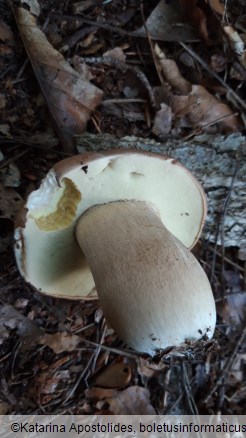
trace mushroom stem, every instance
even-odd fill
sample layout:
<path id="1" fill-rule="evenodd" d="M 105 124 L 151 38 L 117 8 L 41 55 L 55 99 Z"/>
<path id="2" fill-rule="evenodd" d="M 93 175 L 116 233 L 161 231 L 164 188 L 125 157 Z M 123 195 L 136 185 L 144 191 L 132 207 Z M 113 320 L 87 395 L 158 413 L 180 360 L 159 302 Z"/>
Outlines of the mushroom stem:
<path id="1" fill-rule="evenodd" d="M 99 298 L 106 319 L 119 336 L 130 346 L 139 351 L 148 353 L 152 355 L 161 349 L 182 344 L 187 340 L 196 340 L 205 335 L 210 339 L 213 335 L 215 324 L 215 305 L 210 285 L 205 273 L 196 259 L 188 249 L 166 229 L 156 211 L 147 203 L 139 201 L 122 201 L 101 205 L 91 208 L 81 216 L 77 224 L 76 233 L 77 240 L 89 263 L 98 293 Z"/>

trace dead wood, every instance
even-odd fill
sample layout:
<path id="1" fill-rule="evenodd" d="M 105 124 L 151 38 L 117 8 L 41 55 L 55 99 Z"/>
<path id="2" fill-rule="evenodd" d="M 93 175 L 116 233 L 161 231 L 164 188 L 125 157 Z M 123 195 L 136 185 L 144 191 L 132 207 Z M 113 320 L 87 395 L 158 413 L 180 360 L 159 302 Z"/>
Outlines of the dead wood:
<path id="1" fill-rule="evenodd" d="M 246 225 L 246 146 L 245 136 L 238 134 L 232 134 L 227 136 L 215 135 L 203 135 L 195 137 L 190 141 L 168 139 L 165 143 L 158 143 L 152 140 L 130 136 L 119 139 L 106 134 L 96 135 L 87 133 L 77 138 L 77 147 L 79 152 L 88 151 L 96 151 L 120 148 L 133 148 L 169 155 L 177 159 L 191 171 L 202 184 L 207 195 L 208 207 L 208 213 L 203 233 L 204 238 L 227 247 L 236 246 L 242 249 L 246 248 L 246 237 L 245 233 Z"/>

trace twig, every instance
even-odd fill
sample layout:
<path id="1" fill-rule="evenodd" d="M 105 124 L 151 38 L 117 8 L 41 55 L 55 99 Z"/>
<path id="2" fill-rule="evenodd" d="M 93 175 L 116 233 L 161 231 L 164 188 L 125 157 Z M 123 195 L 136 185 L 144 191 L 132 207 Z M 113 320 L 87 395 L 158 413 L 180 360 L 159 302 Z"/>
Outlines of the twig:
<path id="1" fill-rule="evenodd" d="M 10 65 L 8 66 L 7 67 L 5 70 L 4 69 L 0 75 L 0 79 L 1 81 L 12 68 L 12 65 Z"/>
<path id="2" fill-rule="evenodd" d="M 86 366 L 74 385 L 69 392 L 64 402 L 63 401 L 63 405 L 65 405 L 73 395 L 79 385 L 81 381 L 84 377 L 88 370 L 93 360 L 94 356 L 94 352 L 92 352 L 92 354 Z"/>
<path id="3" fill-rule="evenodd" d="M 207 403 L 211 396 L 215 393 L 219 386 L 219 385 L 223 383 L 226 379 L 231 368 L 236 358 L 238 350 L 242 345 L 246 337 L 246 324 L 240 336 L 231 356 L 228 359 L 224 367 L 220 376 L 214 386 L 205 398 L 204 403 Z"/>
<path id="4" fill-rule="evenodd" d="M 9 160 L 4 160 L 4 162 L 0 164 L 0 169 L 1 169 L 7 166 L 30 151 L 30 148 L 22 150 L 19 154 L 18 154 L 12 158 L 8 159 Z"/>
<path id="5" fill-rule="evenodd" d="M 114 98 L 116 99 L 112 98 L 114 99 L 106 99 L 101 102 L 101 105 L 114 104 L 121 104 L 138 103 L 146 103 L 148 102 L 144 99 L 138 98 Z"/>
<path id="6" fill-rule="evenodd" d="M 82 23 L 88 24 L 92 26 L 97 26 L 95 27 L 100 28 L 111 31 L 123 36 L 128 36 L 132 37 L 136 36 L 134 33 L 126 31 L 118 27 L 116 27 L 106 24 L 87 19 L 85 19 L 78 15 L 72 15 L 52 13 L 51 15 L 53 15 L 57 18 L 58 18 L 75 21 L 75 20 Z"/>
<path id="7" fill-rule="evenodd" d="M 144 15 L 143 4 L 143 0 L 140 0 L 140 10 L 144 28 L 145 30 L 148 41 L 150 48 L 153 61 L 159 78 L 161 84 L 163 85 L 163 79 L 158 65 L 156 61 L 156 56 L 154 50 L 153 45 L 148 29 L 145 19 Z"/>
<path id="8" fill-rule="evenodd" d="M 184 387 L 187 398 L 189 405 L 191 411 L 193 415 L 199 415 L 199 412 L 197 407 L 192 393 L 192 389 L 190 383 L 186 367 L 186 365 L 182 362 L 183 379 L 184 383 Z"/>
<path id="9" fill-rule="evenodd" d="M 72 48 L 81 40 L 86 36 L 91 33 L 96 31 L 98 27 L 94 26 L 84 26 L 78 30 L 72 35 L 65 39 L 60 50 L 62 53 Z"/>
<path id="10" fill-rule="evenodd" d="M 98 347 L 99 346 L 103 349 L 111 353 L 116 354 L 120 354 L 120 355 L 132 358 L 141 357 L 144 355 L 141 353 L 136 352 L 124 349 L 120 349 L 99 344 L 82 338 L 80 341 L 84 342 L 90 345 Z M 78 350 L 80 349 L 75 349 Z"/>
<path id="11" fill-rule="evenodd" d="M 106 322 L 105 324 L 105 319 L 103 319 L 103 323 L 102 326 L 104 325 L 100 339 L 99 343 L 94 352 L 94 358 L 92 366 L 92 372 L 94 372 L 95 371 L 96 363 L 102 347 L 103 341 L 104 343 L 105 336 L 107 329 Z"/>
<path id="12" fill-rule="evenodd" d="M 216 252 L 218 244 L 218 238 L 220 230 L 224 228 L 224 220 L 232 191 L 235 180 L 237 175 L 240 168 L 239 163 L 240 162 L 236 161 L 236 165 L 234 173 L 232 177 L 232 179 L 230 187 L 222 205 L 221 210 L 219 216 L 218 224 L 215 236 L 215 241 L 214 250 L 211 268 L 210 281 L 212 282 L 213 277 L 214 275 L 216 260 Z M 222 266 L 224 262 L 224 253 L 222 253 Z M 222 230 L 222 235 L 224 238 L 223 232 Z M 223 241 L 222 243 L 222 248 L 223 246 Z"/>
<path id="13" fill-rule="evenodd" d="M 234 91 L 229 85 L 225 83 L 223 79 L 213 71 L 203 59 L 198 55 L 188 46 L 184 43 L 180 41 L 179 44 L 193 57 L 199 62 L 201 66 L 215 78 L 219 83 L 223 85 L 223 86 L 234 98 L 241 107 L 245 110 L 246 110 L 246 104 Z"/>
<path id="14" fill-rule="evenodd" d="M 95 322 L 94 322 L 92 323 L 91 323 L 81 328 L 77 329 L 74 331 L 72 331 L 73 334 L 77 334 L 82 332 L 88 329 L 88 328 L 92 328 L 91 327 L 95 326 Z"/>
<path id="15" fill-rule="evenodd" d="M 224 261 L 231 265 L 232 266 L 238 269 L 239 271 L 244 272 L 244 268 L 239 265 L 238 263 L 234 262 L 229 258 L 225 256 L 224 257 Z M 215 254 L 217 255 L 221 258 L 222 258 L 222 254 L 217 250 L 213 250 L 215 249 L 211 246 L 213 245 L 209 245 L 209 248 L 217 253 Z"/>
<path id="16" fill-rule="evenodd" d="M 221 255 L 222 253 L 221 262 L 221 277 L 222 295 L 222 299 L 224 295 L 225 272 L 224 264 L 225 258 L 225 252 L 224 239 L 225 235 L 224 226 L 224 222 L 226 211 L 232 191 L 235 179 L 240 168 L 239 163 L 237 160 L 235 169 L 230 188 L 229 189 L 227 196 L 224 203 L 224 208 L 222 213 L 221 222 Z"/>
<path id="17" fill-rule="evenodd" d="M 229 118 L 238 116 L 238 113 L 231 113 L 233 114 L 228 114 L 218 118 L 212 121 L 202 125 L 197 129 L 196 129 L 192 132 L 186 136 L 184 137 L 184 141 L 187 141 L 201 132 L 206 128 L 222 121 Z M 197 103 L 193 104 L 196 105 L 196 104 Z"/>

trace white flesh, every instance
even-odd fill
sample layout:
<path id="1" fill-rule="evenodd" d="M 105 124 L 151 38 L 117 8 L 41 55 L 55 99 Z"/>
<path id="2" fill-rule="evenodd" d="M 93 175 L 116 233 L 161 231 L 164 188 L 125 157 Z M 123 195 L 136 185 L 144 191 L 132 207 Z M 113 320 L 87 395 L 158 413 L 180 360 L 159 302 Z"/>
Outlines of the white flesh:
<path id="1" fill-rule="evenodd" d="M 193 246 L 201 229 L 206 209 L 203 192 L 200 186 L 187 170 L 170 158 L 161 158 L 157 156 L 149 156 L 139 153 L 131 153 L 104 155 L 82 163 L 82 155 L 78 159 L 78 165 L 64 171 L 58 185 L 56 171 L 51 170 L 41 185 L 39 189 L 30 194 L 26 205 L 27 211 L 25 227 L 17 227 L 15 236 L 16 242 L 15 249 L 16 259 L 20 270 L 25 279 L 42 292 L 55 296 L 60 296 L 73 299 L 86 297 L 93 292 L 95 296 L 94 282 L 87 262 L 80 250 L 74 236 L 74 227 L 78 218 L 88 209 L 95 205 L 121 200 L 134 200 L 148 202 L 159 214 L 164 225 L 188 247 Z M 81 200 L 76 203 L 75 213 L 69 224 L 64 225 L 57 223 L 52 230 L 41 229 L 37 221 L 42 216 L 46 216 L 56 211 L 58 203 L 64 194 L 65 178 L 72 183 L 81 196 Z M 64 215 L 69 207 L 67 199 L 63 209 Z M 71 195 L 71 204 L 73 200 Z"/>

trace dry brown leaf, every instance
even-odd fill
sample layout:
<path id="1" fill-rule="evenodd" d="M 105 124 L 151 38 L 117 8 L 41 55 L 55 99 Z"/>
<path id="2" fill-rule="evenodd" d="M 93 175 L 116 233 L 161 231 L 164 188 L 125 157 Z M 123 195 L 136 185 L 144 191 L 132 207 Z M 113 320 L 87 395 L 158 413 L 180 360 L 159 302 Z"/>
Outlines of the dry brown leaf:
<path id="1" fill-rule="evenodd" d="M 162 136 L 166 136 L 171 130 L 172 126 L 173 114 L 171 108 L 167 105 L 163 103 L 161 105 L 161 110 L 157 111 L 155 115 L 154 121 L 154 125 L 152 129 L 152 132 L 156 135 L 160 137 Z"/>
<path id="2" fill-rule="evenodd" d="M 11 56 L 13 54 L 13 50 L 12 47 L 10 47 L 5 44 L 0 44 L 0 55 L 3 56 Z"/>
<path id="3" fill-rule="evenodd" d="M 11 40 L 13 40 L 13 34 L 11 28 L 5 23 L 1 20 L 0 23 L 0 40 L 4 42 Z"/>
<path id="4" fill-rule="evenodd" d="M 224 4 L 221 3 L 220 0 L 207 0 L 208 3 L 211 9 L 220 15 L 223 15 L 225 10 L 224 8 Z"/>
<path id="5" fill-rule="evenodd" d="M 56 370 L 55 372 L 48 368 L 48 369 L 38 373 L 35 377 L 34 381 L 32 386 L 30 387 L 28 392 L 30 396 L 34 397 L 42 404 L 46 404 L 58 396 L 60 391 L 60 387 L 61 387 L 69 383 L 70 374 L 69 370 Z"/>
<path id="6" fill-rule="evenodd" d="M 182 77 L 175 61 L 166 59 L 166 57 L 158 45 L 155 45 L 155 53 L 158 58 L 160 64 L 161 70 L 164 75 L 167 82 L 172 88 L 172 90 L 180 95 L 173 94 L 169 99 L 169 104 L 175 116 L 179 117 L 181 126 L 196 128 L 210 126 L 216 124 L 221 132 L 227 132 L 236 131 L 241 128 L 241 124 L 239 118 L 235 116 L 228 106 L 220 101 L 211 94 L 201 85 L 192 85 Z M 162 134 L 166 134 L 165 129 L 169 129 L 167 122 L 171 123 L 171 111 L 168 118 L 165 112 L 159 111 L 156 115 L 154 130 L 153 132 L 160 136 L 163 124 L 164 133 Z M 163 123 L 161 118 L 164 117 Z M 165 116 L 167 119 L 165 123 Z"/>
<path id="7" fill-rule="evenodd" d="M 214 72 L 219 73 L 225 70 L 228 64 L 228 58 L 224 53 L 220 52 L 221 53 L 216 53 L 211 56 L 211 67 Z"/>
<path id="8" fill-rule="evenodd" d="M 85 395 L 87 399 L 94 400 L 102 400 L 116 396 L 118 392 L 116 389 L 108 389 L 97 387 L 93 387 L 95 388 L 92 388 L 85 390 Z"/>
<path id="9" fill-rule="evenodd" d="M 141 357 L 139 359 L 138 371 L 141 376 L 144 376 L 149 378 L 152 377 L 162 371 L 162 372 L 166 369 L 168 369 L 168 366 L 164 363 L 162 361 L 155 363 L 154 362 L 149 360 L 150 359 L 145 359 Z"/>
<path id="10" fill-rule="evenodd" d="M 126 56 L 121 47 L 116 47 L 114 48 L 109 50 L 104 53 L 103 56 L 104 57 L 106 58 L 109 57 L 112 59 L 114 59 L 124 63 L 126 62 Z"/>
<path id="11" fill-rule="evenodd" d="M 98 386 L 106 388 L 119 388 L 127 385 L 131 379 L 132 372 L 130 367 L 123 363 L 117 363 L 110 365 L 104 370 L 97 375 L 93 383 L 96 386 Z"/>
<path id="12" fill-rule="evenodd" d="M 187 95 L 191 90 L 191 84 L 183 78 L 177 66 L 176 62 L 170 59 L 167 59 L 164 53 L 157 44 L 155 44 L 154 51 L 157 58 L 157 61 L 166 80 L 171 86 L 176 93 Z"/>
<path id="13" fill-rule="evenodd" d="M 0 307 L 0 345 L 4 339 L 8 337 L 8 332 L 15 329 L 22 340 L 22 341 L 30 346 L 37 342 L 37 340 L 43 333 L 42 329 L 39 326 L 16 310 L 13 306 L 9 305 L 4 305 Z"/>
<path id="14" fill-rule="evenodd" d="M 46 333 L 39 341 L 39 343 L 45 345 L 49 347 L 57 354 L 59 354 L 65 351 L 73 351 L 78 345 L 80 341 L 80 337 L 76 335 L 70 335 L 65 332 L 60 332 L 52 334 L 48 334 Z"/>
<path id="15" fill-rule="evenodd" d="M 224 302 L 219 302 L 217 306 L 217 310 L 218 314 L 222 319 L 224 323 L 228 324 L 228 326 L 237 326 L 242 324 L 246 319 L 246 293 L 235 293 L 230 295 L 225 298 Z"/>
<path id="16" fill-rule="evenodd" d="M 38 1 L 36 0 L 20 0 L 21 4 L 24 5 L 26 5 L 25 4 L 29 6 L 29 9 L 32 14 L 36 16 L 39 16 L 40 12 L 40 6 Z"/>
<path id="17" fill-rule="evenodd" d="M 1 231 L 0 248 L 0 253 L 2 253 L 12 244 L 14 223 L 16 216 L 19 211 L 23 201 L 21 197 L 14 189 L 4 187 L 0 182 L 0 227 Z"/>
<path id="18" fill-rule="evenodd" d="M 203 40 L 207 43 L 209 43 L 210 42 L 208 34 L 207 23 L 207 18 L 205 13 L 201 8 L 197 6 L 197 0 L 179 0 L 181 5 L 183 9 L 184 15 L 189 22 L 197 29 L 199 34 Z"/>
<path id="19" fill-rule="evenodd" d="M 150 403 L 150 395 L 148 389 L 137 386 L 132 386 L 123 391 L 118 391 L 116 395 L 112 397 L 107 399 L 109 405 L 109 409 L 113 414 L 118 415 L 152 415 L 156 414 L 155 410 Z"/>
<path id="20" fill-rule="evenodd" d="M 2 401 L 0 401 L 0 415 L 4 415 L 9 411 L 11 410 L 11 406 L 8 404 Z"/>
<path id="21" fill-rule="evenodd" d="M 90 117 L 92 111 L 100 104 L 102 97 L 102 91 L 87 81 L 83 80 L 78 72 L 74 70 L 59 52 L 53 48 L 42 31 L 37 27 L 35 18 L 26 10 L 22 8 L 17 8 L 15 14 L 19 29 L 27 52 L 37 78 L 46 100 L 51 114 L 63 139 L 71 140 L 74 134 L 79 134 L 85 131 L 87 122 Z"/>
<path id="22" fill-rule="evenodd" d="M 190 28 L 184 21 L 183 13 L 178 0 L 167 1 L 165 0 L 161 0 L 147 19 L 146 24 L 148 31 L 150 35 L 153 40 L 166 41 L 198 41 L 199 39 L 197 34 L 195 30 Z M 146 30 L 143 25 L 141 28 L 134 32 L 134 35 L 139 36 L 146 36 Z"/>
<path id="23" fill-rule="evenodd" d="M 3 185 L 6 187 L 19 187 L 20 185 L 21 174 L 19 169 L 15 163 L 10 163 L 8 167 L 4 169 L 6 170 L 5 171 L 2 176 Z"/>
<path id="24" fill-rule="evenodd" d="M 171 103 L 171 107 L 175 115 L 180 118 L 181 126 L 186 127 L 191 127 L 195 128 L 204 127 L 216 124 L 221 132 L 225 132 L 238 131 L 241 126 L 239 118 L 235 116 L 229 107 L 225 104 L 220 102 L 217 98 L 213 96 L 203 87 L 199 85 L 192 85 L 192 91 L 186 96 L 173 96 Z"/>
<path id="25" fill-rule="evenodd" d="M 228 39 L 230 45 L 232 49 L 235 53 L 240 63 L 246 68 L 246 53 L 245 44 L 244 42 L 238 33 L 238 32 L 234 30 L 231 26 L 225 26 L 223 29 Z"/>
<path id="26" fill-rule="evenodd" d="M 24 202 L 21 196 L 15 190 L 11 188 L 7 188 L 0 184 L 0 206 L 1 204 L 0 218 L 7 218 L 12 220 L 13 221 L 15 220 L 17 212 L 19 211 L 22 203 Z"/>
<path id="27" fill-rule="evenodd" d="M 245 380 L 246 359 L 246 354 L 244 353 L 238 353 L 236 356 L 235 360 L 231 368 L 230 373 L 234 378 L 240 382 L 244 382 Z"/>

